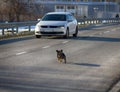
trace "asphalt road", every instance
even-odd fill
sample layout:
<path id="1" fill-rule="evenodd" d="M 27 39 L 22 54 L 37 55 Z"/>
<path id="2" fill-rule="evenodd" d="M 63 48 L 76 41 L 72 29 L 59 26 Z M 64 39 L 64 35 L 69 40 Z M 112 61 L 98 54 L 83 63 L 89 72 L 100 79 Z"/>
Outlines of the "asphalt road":
<path id="1" fill-rule="evenodd" d="M 88 29 L 82 29 L 79 33 L 78 37 L 76 38 L 63 39 L 58 37 L 42 37 L 41 39 L 37 39 L 34 37 L 15 39 L 17 40 L 8 40 L 0 41 L 1 45 L 0 46 L 0 92 L 108 92 L 120 78 L 120 25 L 109 26 L 99 27 L 101 25 L 97 25 L 97 26 L 86 28 Z M 57 48 L 58 49 L 63 49 L 63 50 L 67 57 L 67 64 L 61 63 L 61 64 L 57 62 L 56 53 Z"/>

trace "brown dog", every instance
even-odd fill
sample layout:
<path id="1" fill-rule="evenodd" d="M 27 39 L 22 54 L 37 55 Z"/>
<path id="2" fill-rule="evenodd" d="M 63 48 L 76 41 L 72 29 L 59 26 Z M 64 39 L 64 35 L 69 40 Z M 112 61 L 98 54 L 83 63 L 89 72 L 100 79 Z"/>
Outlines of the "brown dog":
<path id="1" fill-rule="evenodd" d="M 65 64 L 66 64 L 66 56 L 63 52 L 63 50 L 56 50 L 57 54 L 58 63 L 59 61 L 60 63 L 63 62 L 63 59 Z"/>

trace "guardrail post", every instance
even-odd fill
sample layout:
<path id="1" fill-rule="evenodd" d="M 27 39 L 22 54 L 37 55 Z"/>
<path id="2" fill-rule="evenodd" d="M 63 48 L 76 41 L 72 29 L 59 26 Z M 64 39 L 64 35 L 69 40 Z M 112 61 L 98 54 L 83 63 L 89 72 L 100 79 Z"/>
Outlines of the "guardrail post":
<path id="1" fill-rule="evenodd" d="M 29 33 L 31 30 L 31 26 L 27 26 L 29 27 Z"/>
<path id="2" fill-rule="evenodd" d="M 12 26 L 12 35 L 14 35 L 14 28 Z"/>
<path id="3" fill-rule="evenodd" d="M 18 33 L 18 27 L 16 27 L 16 33 Z"/>
<path id="4" fill-rule="evenodd" d="M 96 19 L 94 19 L 94 24 L 96 24 Z"/>
<path id="5" fill-rule="evenodd" d="M 92 24 L 92 21 L 90 19 L 90 24 Z"/>

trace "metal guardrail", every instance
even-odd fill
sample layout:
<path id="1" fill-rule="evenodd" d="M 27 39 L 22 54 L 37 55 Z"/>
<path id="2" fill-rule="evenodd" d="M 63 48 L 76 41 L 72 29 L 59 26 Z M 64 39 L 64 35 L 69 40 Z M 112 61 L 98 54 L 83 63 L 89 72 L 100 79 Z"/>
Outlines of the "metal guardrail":
<path id="1" fill-rule="evenodd" d="M 11 28 L 12 30 L 13 35 L 14 33 L 14 31 L 16 31 L 17 34 L 18 32 L 18 28 L 21 27 L 28 26 L 29 30 L 30 33 L 31 29 L 31 25 L 32 26 L 38 23 L 38 21 L 30 21 L 26 22 L 16 22 L 4 23 L 0 23 L 0 28 L 2 31 L 2 35 L 5 35 L 5 29 L 7 29 Z M 17 29 L 15 30 L 13 29 Z"/>
<path id="2" fill-rule="evenodd" d="M 18 28 L 21 27 L 28 26 L 29 30 L 28 28 L 29 33 L 31 30 L 31 26 L 35 26 L 38 22 L 39 21 L 30 21 L 26 22 L 18 22 L 4 23 L 0 23 L 0 29 L 2 29 L 2 35 L 5 35 L 5 29 L 7 29 L 11 28 L 12 29 L 11 33 L 12 32 L 13 35 L 15 30 L 16 33 L 18 33 Z M 120 23 L 120 18 L 89 18 L 91 19 L 87 18 L 83 18 L 85 19 L 77 19 L 78 21 L 78 25 L 94 24 L 99 24 L 104 23 L 108 24 L 106 23 Z M 16 30 L 13 29 L 16 28 Z"/>
<path id="3" fill-rule="evenodd" d="M 85 19 L 78 19 L 78 24 L 81 24 L 79 25 L 84 24 L 101 24 L 104 23 L 102 24 L 107 23 L 105 24 L 110 23 L 120 23 L 120 18 L 89 18 L 91 19 L 87 18 L 83 18 Z"/>

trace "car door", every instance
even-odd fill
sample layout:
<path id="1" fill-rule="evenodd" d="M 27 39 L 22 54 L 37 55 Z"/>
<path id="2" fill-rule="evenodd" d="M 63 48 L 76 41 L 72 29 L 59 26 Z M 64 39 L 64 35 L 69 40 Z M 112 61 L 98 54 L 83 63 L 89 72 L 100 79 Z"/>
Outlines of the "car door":
<path id="1" fill-rule="evenodd" d="M 72 29 L 74 33 L 76 30 L 77 22 L 74 16 L 71 15 L 72 21 L 73 19 L 72 24 L 73 28 Z"/>
<path id="2" fill-rule="evenodd" d="M 70 14 L 67 16 L 68 25 L 69 29 L 69 33 L 72 34 L 73 34 L 73 30 L 74 26 L 73 24 L 73 20 Z"/>

